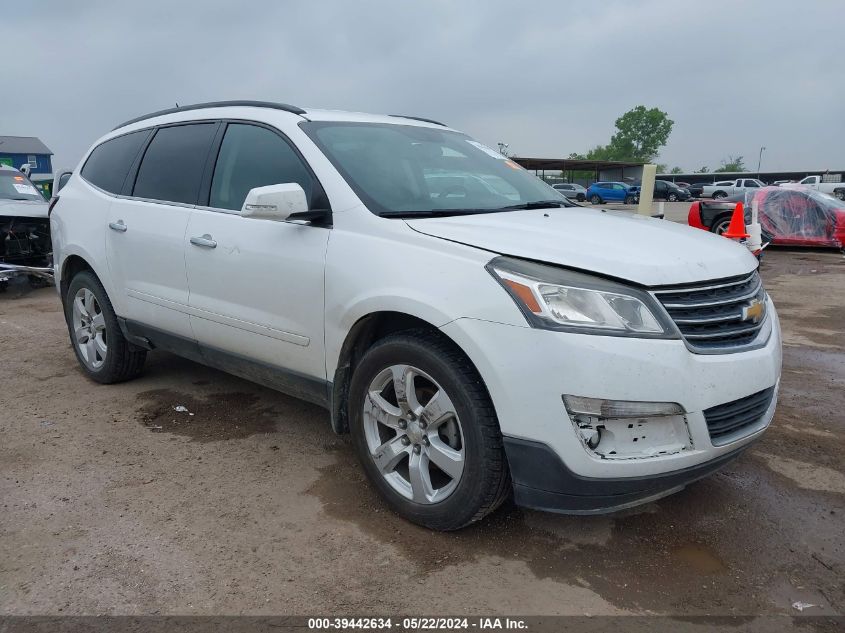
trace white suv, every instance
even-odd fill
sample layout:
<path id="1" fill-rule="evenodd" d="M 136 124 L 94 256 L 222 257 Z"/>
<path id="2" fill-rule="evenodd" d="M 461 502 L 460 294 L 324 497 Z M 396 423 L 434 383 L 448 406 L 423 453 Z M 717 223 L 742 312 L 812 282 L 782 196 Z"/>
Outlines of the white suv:
<path id="1" fill-rule="evenodd" d="M 333 430 L 350 434 L 367 475 L 392 509 L 416 523 L 442 530 L 459 529 L 491 512 L 513 491 L 520 505 L 568 513 L 597 513 L 626 507 L 669 494 L 725 464 L 761 435 L 773 416 L 782 360 L 778 318 L 746 248 L 721 237 L 649 217 L 572 206 L 543 182 L 494 150 L 440 123 L 412 118 L 314 110 L 261 102 L 224 102 L 177 108 L 127 122 L 96 142 L 65 185 L 51 215 L 56 273 L 73 347 L 84 371 L 96 382 L 111 383 L 138 376 L 148 350 L 166 350 L 318 403 L 330 410 Z"/>

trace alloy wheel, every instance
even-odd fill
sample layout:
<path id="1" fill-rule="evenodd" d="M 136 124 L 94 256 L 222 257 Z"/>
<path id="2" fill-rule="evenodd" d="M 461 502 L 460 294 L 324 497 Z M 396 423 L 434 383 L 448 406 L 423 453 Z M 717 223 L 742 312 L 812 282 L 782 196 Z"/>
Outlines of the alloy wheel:
<path id="1" fill-rule="evenodd" d="M 363 423 L 365 437 L 370 456 L 382 476 L 393 489 L 404 497 L 417 503 L 428 505 L 441 502 L 455 491 L 461 479 L 465 464 L 464 440 L 459 418 L 452 401 L 447 393 L 431 376 L 411 365 L 393 365 L 378 373 L 371 382 L 364 402 Z"/>
<path id="2" fill-rule="evenodd" d="M 717 223 L 714 229 L 714 234 L 721 235 L 727 231 L 730 224 L 730 218 L 725 218 Z"/>
<path id="3" fill-rule="evenodd" d="M 97 299 L 93 292 L 87 288 L 80 288 L 74 297 L 72 307 L 72 316 L 74 339 L 74 343 L 84 363 L 92 370 L 98 370 L 105 362 L 108 350 L 105 319 L 104 315 Z"/>

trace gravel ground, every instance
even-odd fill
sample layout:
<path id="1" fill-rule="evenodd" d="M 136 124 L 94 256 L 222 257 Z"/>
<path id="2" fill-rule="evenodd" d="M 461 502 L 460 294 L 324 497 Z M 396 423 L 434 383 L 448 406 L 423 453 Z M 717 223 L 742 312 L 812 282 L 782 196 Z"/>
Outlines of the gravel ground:
<path id="1" fill-rule="evenodd" d="M 761 270 L 780 312 L 785 338 L 785 359 L 779 408 L 771 429 L 759 443 L 726 469 L 664 500 L 619 514 L 596 517 L 552 516 L 507 506 L 481 524 L 451 535 L 432 533 L 402 521 L 388 512 L 363 479 L 347 438 L 332 435 L 325 410 L 164 353 L 151 354 L 142 378 L 108 388 L 88 382 L 75 363 L 55 290 L 14 287 L 0 297 L 0 394 L 0 614 L 505 614 L 795 614 L 794 601 L 814 604 L 804 614 L 844 614 L 845 420 L 845 261 L 839 252 L 769 250 Z"/>

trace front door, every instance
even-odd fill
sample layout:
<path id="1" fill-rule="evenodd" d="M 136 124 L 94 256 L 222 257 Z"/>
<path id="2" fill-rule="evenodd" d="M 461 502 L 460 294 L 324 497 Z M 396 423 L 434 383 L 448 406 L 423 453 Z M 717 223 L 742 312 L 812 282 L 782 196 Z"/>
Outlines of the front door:
<path id="1" fill-rule="evenodd" d="M 293 376 L 325 382 L 324 334 L 324 265 L 330 229 L 309 225 L 241 217 L 239 211 L 249 190 L 255 187 L 294 182 L 302 185 L 310 202 L 319 186 L 312 173 L 284 137 L 271 128 L 245 123 L 229 123 L 225 132 L 213 172 L 207 207 L 196 209 L 191 215 L 185 240 L 192 329 L 205 354 L 226 353 L 210 360 L 237 373 L 244 373 L 226 364 L 238 362 L 236 357 L 262 362 L 270 373 L 280 369 Z"/>

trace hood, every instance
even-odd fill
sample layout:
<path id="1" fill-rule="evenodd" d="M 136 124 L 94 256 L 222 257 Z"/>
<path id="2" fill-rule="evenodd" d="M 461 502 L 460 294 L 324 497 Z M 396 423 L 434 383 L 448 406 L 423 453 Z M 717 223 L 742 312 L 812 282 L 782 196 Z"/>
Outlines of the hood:
<path id="1" fill-rule="evenodd" d="M 47 218 L 49 206 L 47 202 L 43 201 L 23 201 L 6 199 L 0 198 L 0 216 L 40 218 Z"/>
<path id="2" fill-rule="evenodd" d="M 623 212 L 578 207 L 508 212 L 449 217 L 405 220 L 411 228 L 423 234 L 480 248 L 500 254 L 551 263 L 626 280 L 647 286 L 689 283 L 745 274 L 757 268 L 757 261 L 744 246 L 722 237 L 669 221 Z"/>

